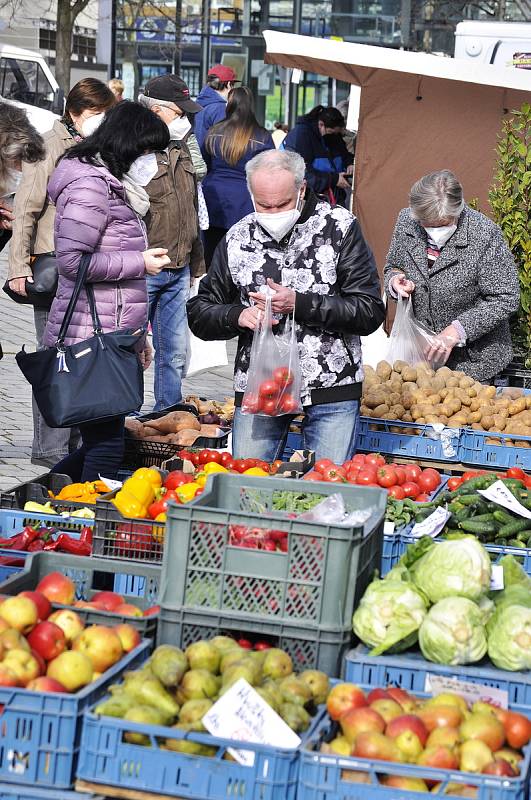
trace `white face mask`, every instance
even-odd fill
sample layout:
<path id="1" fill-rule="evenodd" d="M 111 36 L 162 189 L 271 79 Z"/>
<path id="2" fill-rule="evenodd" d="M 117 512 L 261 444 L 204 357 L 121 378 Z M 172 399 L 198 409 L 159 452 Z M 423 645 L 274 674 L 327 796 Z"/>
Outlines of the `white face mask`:
<path id="1" fill-rule="evenodd" d="M 430 240 L 432 240 L 438 247 L 442 247 L 451 237 L 457 228 L 457 224 L 438 227 L 426 227 L 424 228 Z"/>
<path id="2" fill-rule="evenodd" d="M 1 197 L 9 197 L 15 194 L 19 186 L 22 176 L 21 171 L 15 169 L 11 169 L 7 178 L 6 182 L 4 186 L 4 193 Z"/>
<path id="3" fill-rule="evenodd" d="M 188 133 L 191 129 L 191 123 L 185 115 L 184 117 L 178 117 L 171 121 L 168 125 L 171 140 L 182 140 Z"/>
<path id="4" fill-rule="evenodd" d="M 132 164 L 127 174 L 133 181 L 141 186 L 146 186 L 158 172 L 158 165 L 156 155 L 153 153 L 149 153 L 138 157 Z"/>
<path id="5" fill-rule="evenodd" d="M 303 197 L 299 196 L 296 207 L 287 211 L 278 212 L 272 213 L 258 212 L 255 205 L 254 198 L 252 198 L 253 204 L 255 208 L 255 219 L 278 243 L 294 226 L 300 217 L 303 201 Z"/>
<path id="6" fill-rule="evenodd" d="M 104 117 L 104 113 L 99 113 L 89 117 L 82 122 L 81 129 L 81 133 L 84 138 L 86 138 L 93 134 L 103 121 Z"/>

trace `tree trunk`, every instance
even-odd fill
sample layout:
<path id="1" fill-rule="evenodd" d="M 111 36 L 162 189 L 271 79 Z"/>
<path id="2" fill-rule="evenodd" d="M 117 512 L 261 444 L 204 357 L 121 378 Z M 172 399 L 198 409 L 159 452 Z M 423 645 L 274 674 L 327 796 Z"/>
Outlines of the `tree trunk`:
<path id="1" fill-rule="evenodd" d="M 74 20 L 70 0 L 57 0 L 56 50 L 55 71 L 55 77 L 60 87 L 66 95 L 70 88 L 71 63 L 72 49 L 72 36 Z"/>

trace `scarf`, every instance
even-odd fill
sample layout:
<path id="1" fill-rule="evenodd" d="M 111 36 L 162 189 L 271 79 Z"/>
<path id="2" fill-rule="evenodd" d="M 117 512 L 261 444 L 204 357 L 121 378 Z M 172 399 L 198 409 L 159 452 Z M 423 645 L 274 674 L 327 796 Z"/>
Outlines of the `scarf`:
<path id="1" fill-rule="evenodd" d="M 61 122 L 65 127 L 70 135 L 76 143 L 83 141 L 83 137 L 75 127 L 71 119 L 65 115 L 61 120 Z"/>
<path id="2" fill-rule="evenodd" d="M 121 177 L 121 182 L 125 189 L 127 202 L 141 220 L 148 212 L 150 207 L 149 196 L 144 188 L 136 182 L 126 173 Z M 108 170 L 108 167 L 99 154 L 94 157 L 97 164 Z"/>

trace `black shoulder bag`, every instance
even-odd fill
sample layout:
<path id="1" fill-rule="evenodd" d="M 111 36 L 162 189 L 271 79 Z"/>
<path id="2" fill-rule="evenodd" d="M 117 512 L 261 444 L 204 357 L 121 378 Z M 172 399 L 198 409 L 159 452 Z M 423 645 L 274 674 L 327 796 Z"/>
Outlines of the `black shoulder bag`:
<path id="1" fill-rule="evenodd" d="M 91 254 L 86 254 L 81 259 L 74 289 L 61 326 L 56 344 L 33 353 L 26 353 L 24 348 L 15 356 L 18 366 L 32 387 L 37 405 L 47 424 L 51 427 L 68 427 L 127 414 L 140 408 L 143 402 L 143 371 L 135 347 L 146 333 L 144 328 L 133 331 L 126 330 L 103 333 L 97 312 L 92 284 L 85 284 L 93 325 L 93 337 L 73 345 L 64 346 L 67 331 L 90 264 Z"/>
<path id="2" fill-rule="evenodd" d="M 25 280 L 26 296 L 22 295 L 12 290 L 9 285 L 9 280 L 4 284 L 3 291 L 13 300 L 19 304 L 30 304 L 37 308 L 49 310 L 57 291 L 58 277 L 56 254 L 53 252 L 36 255 L 31 262 L 33 281 Z"/>

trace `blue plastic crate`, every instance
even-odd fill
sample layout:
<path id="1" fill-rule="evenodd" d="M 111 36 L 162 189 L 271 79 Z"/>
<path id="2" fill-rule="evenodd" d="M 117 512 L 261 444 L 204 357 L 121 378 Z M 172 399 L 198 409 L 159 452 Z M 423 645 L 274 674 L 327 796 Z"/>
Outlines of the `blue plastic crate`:
<path id="1" fill-rule="evenodd" d="M 21 786 L 14 784 L 0 783 L 0 800 L 91 800 L 96 796 L 86 793 L 81 794 L 75 791 L 51 789 L 42 789 L 32 786 Z"/>
<path id="2" fill-rule="evenodd" d="M 84 718 L 80 756 L 77 773 L 78 779 L 102 785 L 102 795 L 107 785 L 118 787 L 124 791 L 133 790 L 201 800 L 296 800 L 300 748 L 288 749 L 223 739 L 203 733 L 184 733 L 175 728 L 131 723 L 125 720 L 96 715 L 88 708 Z M 217 747 L 217 754 L 212 757 L 190 755 L 162 749 L 161 744 L 167 738 L 182 738 Z M 238 747 L 255 752 L 254 766 L 246 766 L 224 759 L 227 747 Z M 138 731 L 150 736 L 151 747 L 142 747 L 122 741 L 125 731 Z M 308 741 L 322 714 L 318 714 L 309 730 L 300 736 L 303 742 Z"/>
<path id="3" fill-rule="evenodd" d="M 337 756 L 318 752 L 330 729 L 330 720 L 325 711 L 313 731 L 308 744 L 301 749 L 299 781 L 297 800 L 418 800 L 419 792 L 383 786 L 379 781 L 379 776 L 385 775 L 402 776 L 421 779 L 442 784 L 435 796 L 446 797 L 445 789 L 450 784 L 475 787 L 477 791 L 476 800 L 527 800 L 529 789 L 529 775 L 531 764 L 531 745 L 525 747 L 520 776 L 508 779 L 475 773 L 438 769 L 411 764 L 383 761 L 375 761 L 354 757 Z M 530 709 L 513 705 L 513 710 L 529 714 Z M 451 797 L 464 797 L 452 791 Z M 374 687 L 374 685 L 361 687 L 367 690 Z"/>
<path id="4" fill-rule="evenodd" d="M 507 468 L 513 466 L 517 466 L 525 470 L 531 470 L 531 438 L 518 435 L 507 435 L 499 433 L 477 431 L 464 428 L 460 443 L 460 460 L 465 464 L 486 467 L 494 469 Z M 529 447 L 508 446 L 503 442 L 527 442 Z M 487 438 L 494 438 L 499 440 L 503 443 L 498 445 L 485 442 Z"/>
<path id="5" fill-rule="evenodd" d="M 381 559 L 380 573 L 383 578 L 397 563 L 405 550 L 405 546 L 402 542 L 400 534 L 397 532 L 394 534 L 388 535 L 384 535 L 383 540 L 382 558 Z"/>
<path id="6" fill-rule="evenodd" d="M 292 457 L 293 453 L 297 450 L 303 450 L 302 430 L 298 431 L 289 431 L 288 434 L 285 447 L 282 456 L 282 460 L 287 461 Z"/>
<path id="7" fill-rule="evenodd" d="M 396 456 L 452 462 L 457 462 L 461 461 L 459 445 L 461 432 L 450 434 L 450 429 L 446 429 L 446 446 L 442 444 L 441 439 L 437 437 L 432 426 L 392 420 L 384 420 L 360 416 L 358 427 L 357 451 L 377 452 Z M 419 432 L 416 436 L 406 432 L 413 429 Z"/>
<path id="8" fill-rule="evenodd" d="M 98 679 L 75 694 L 65 694 L 45 692 L 34 692 L 24 689 L 0 687 L 2 738 L 0 750 L 0 779 L 7 782 L 47 788 L 70 788 L 74 779 L 80 746 L 83 711 L 94 704 L 106 693 L 109 686 L 121 678 L 124 672 L 133 668 L 144 662 L 151 646 L 150 642 L 144 641 Z"/>
<path id="9" fill-rule="evenodd" d="M 3 537 L 10 537 L 23 530 L 25 526 L 33 526 L 41 524 L 56 528 L 59 531 L 63 531 L 73 536 L 78 536 L 82 527 L 87 526 L 91 526 L 95 523 L 93 519 L 85 519 L 66 517 L 55 515 L 37 514 L 34 512 L 26 512 L 22 510 L 6 509 L 0 509 L 0 535 Z"/>
<path id="10" fill-rule="evenodd" d="M 13 575 L 24 570 L 27 557 L 28 557 L 29 553 L 20 551 L 15 551 L 8 549 L 0 549 L 0 583 L 1 583 L 8 579 Z"/>
<path id="11" fill-rule="evenodd" d="M 510 704 L 526 707 L 527 716 L 531 716 L 531 673 L 516 673 L 495 669 L 487 659 L 475 664 L 455 667 L 433 663 L 425 660 L 419 651 L 393 656 L 388 655 L 378 656 L 369 656 L 367 647 L 361 645 L 348 652 L 345 658 L 345 681 L 350 682 L 367 684 L 384 687 L 390 684 L 395 684 L 406 690 L 421 693 L 425 691 L 427 674 L 443 676 L 485 685 L 508 691 Z"/>

